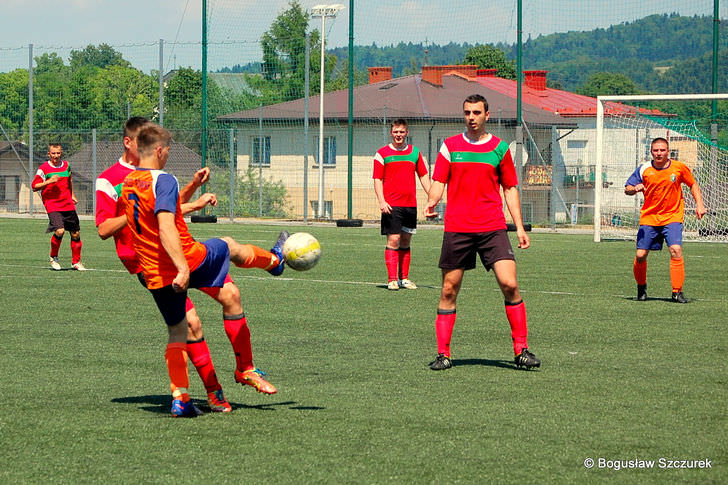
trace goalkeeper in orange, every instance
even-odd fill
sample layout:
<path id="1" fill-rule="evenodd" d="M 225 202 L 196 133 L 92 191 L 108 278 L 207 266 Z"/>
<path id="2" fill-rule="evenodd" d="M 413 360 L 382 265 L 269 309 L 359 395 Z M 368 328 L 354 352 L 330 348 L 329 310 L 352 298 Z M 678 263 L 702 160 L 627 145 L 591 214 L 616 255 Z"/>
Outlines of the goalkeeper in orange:
<path id="1" fill-rule="evenodd" d="M 669 144 L 665 138 L 655 138 L 651 144 L 652 161 L 640 165 L 628 179 L 625 185 L 625 194 L 634 195 L 641 191 L 644 195 L 644 202 L 641 210 L 637 240 L 637 247 L 633 267 L 634 276 L 637 283 L 637 301 L 643 301 L 647 299 L 646 275 L 647 271 L 647 258 L 650 250 L 661 250 L 663 242 L 667 242 L 670 254 L 670 274 L 672 289 L 671 301 L 678 303 L 688 303 L 683 293 L 683 286 L 685 275 L 682 242 L 684 211 L 685 202 L 682 193 L 682 183 L 688 186 L 696 204 L 695 215 L 700 220 L 707 212 L 703 202 L 701 191 L 689 168 L 681 162 L 669 158 Z"/>

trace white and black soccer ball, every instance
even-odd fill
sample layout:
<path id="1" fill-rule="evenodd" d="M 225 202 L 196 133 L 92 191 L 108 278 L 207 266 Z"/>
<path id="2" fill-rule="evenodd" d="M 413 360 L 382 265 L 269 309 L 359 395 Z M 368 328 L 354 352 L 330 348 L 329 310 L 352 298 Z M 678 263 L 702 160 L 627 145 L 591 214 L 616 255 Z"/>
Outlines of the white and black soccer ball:
<path id="1" fill-rule="evenodd" d="M 290 235 L 283 245 L 282 249 L 287 265 L 293 269 L 299 271 L 304 271 L 309 270 L 315 266 L 319 260 L 322 252 L 319 241 L 311 234 L 304 232 L 299 232 Z"/>

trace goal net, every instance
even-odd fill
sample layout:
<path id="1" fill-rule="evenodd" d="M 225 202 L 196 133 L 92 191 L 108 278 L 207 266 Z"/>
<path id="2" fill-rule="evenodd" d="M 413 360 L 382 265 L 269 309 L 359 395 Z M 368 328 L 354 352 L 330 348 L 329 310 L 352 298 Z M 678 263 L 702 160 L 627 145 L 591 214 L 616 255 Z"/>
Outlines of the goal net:
<path id="1" fill-rule="evenodd" d="M 640 210 L 644 199 L 642 193 L 631 197 L 624 194 L 624 183 L 638 166 L 651 160 L 650 145 L 653 138 L 662 137 L 668 140 L 670 147 L 670 158 L 680 160 L 690 168 L 701 190 L 708 213 L 699 221 L 695 215 L 695 202 L 688 187 L 683 184 L 683 195 L 685 199 L 685 213 L 683 238 L 687 241 L 728 242 L 728 149 L 711 140 L 711 126 L 706 127 L 694 120 L 685 121 L 669 111 L 691 111 L 680 109 L 679 103 L 701 100 L 709 104 L 711 100 L 728 99 L 728 94 L 714 95 L 598 96 L 597 125 L 596 173 L 602 173 L 602 179 L 609 183 L 595 184 L 594 242 L 604 239 L 635 239 L 639 225 Z M 650 101 L 652 108 L 637 107 L 637 102 Z M 716 132 L 715 124 L 712 131 Z"/>

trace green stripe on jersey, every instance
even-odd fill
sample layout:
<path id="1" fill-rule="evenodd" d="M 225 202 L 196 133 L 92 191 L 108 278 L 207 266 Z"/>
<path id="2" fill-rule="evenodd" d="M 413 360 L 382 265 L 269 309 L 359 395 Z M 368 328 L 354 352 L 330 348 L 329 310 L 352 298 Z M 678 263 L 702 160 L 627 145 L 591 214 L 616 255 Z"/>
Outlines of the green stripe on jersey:
<path id="1" fill-rule="evenodd" d="M 390 155 L 383 158 L 384 165 L 385 164 L 393 162 L 408 161 L 416 164 L 419 158 L 419 149 L 413 146 L 412 153 L 405 155 Z"/>
<path id="2" fill-rule="evenodd" d="M 455 151 L 451 152 L 451 163 L 485 163 L 497 168 L 501 160 L 508 149 L 508 146 L 502 139 L 492 151 L 488 152 Z"/>
<path id="3" fill-rule="evenodd" d="M 53 169 L 50 170 L 52 171 L 46 172 L 46 177 L 49 177 L 53 175 L 57 175 L 60 177 L 66 177 L 70 176 L 70 168 L 69 166 L 66 170 L 62 171 L 53 171 Z"/>

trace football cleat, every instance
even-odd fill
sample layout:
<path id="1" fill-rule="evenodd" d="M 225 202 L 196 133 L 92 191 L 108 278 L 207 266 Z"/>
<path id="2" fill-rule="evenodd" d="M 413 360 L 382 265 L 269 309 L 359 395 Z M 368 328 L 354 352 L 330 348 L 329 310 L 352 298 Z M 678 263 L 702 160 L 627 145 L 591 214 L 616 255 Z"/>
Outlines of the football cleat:
<path id="1" fill-rule="evenodd" d="M 278 265 L 268 270 L 268 272 L 274 276 L 279 276 L 283 273 L 285 266 L 285 257 L 282 249 L 284 244 L 289 236 L 289 232 L 285 231 L 281 231 L 275 244 L 271 250 L 269 251 L 275 255 L 279 261 Z"/>
<path id="2" fill-rule="evenodd" d="M 647 299 L 647 285 L 638 285 L 637 290 L 637 301 L 646 301 Z"/>
<path id="3" fill-rule="evenodd" d="M 256 368 L 241 372 L 238 370 L 235 371 L 235 378 L 236 382 L 253 387 L 259 392 L 266 394 L 273 394 L 277 393 L 277 389 L 273 385 L 263 378 L 266 373 Z"/>
<path id="4" fill-rule="evenodd" d="M 402 279 L 400 284 L 399 285 L 400 288 L 411 290 L 417 289 L 417 286 L 413 282 L 406 278 Z"/>
<path id="5" fill-rule="evenodd" d="M 540 367 L 541 362 L 534 354 L 529 351 L 527 347 L 524 347 L 521 352 L 521 353 L 515 356 L 514 361 L 517 367 L 525 367 L 527 370 L 534 367 Z"/>
<path id="6" fill-rule="evenodd" d="M 50 265 L 52 269 L 58 271 L 62 269 L 62 268 L 59 262 L 58 257 L 50 257 Z"/>
<path id="7" fill-rule="evenodd" d="M 430 370 L 443 370 L 448 369 L 452 367 L 452 363 L 450 357 L 443 354 L 438 354 L 435 360 L 429 364 Z"/>
<path id="8" fill-rule="evenodd" d="M 682 291 L 677 291 L 679 292 L 673 292 L 671 296 L 671 301 L 677 303 L 687 303 L 690 301 L 683 295 Z"/>
<path id="9" fill-rule="evenodd" d="M 80 262 L 75 263 L 72 265 L 73 269 L 74 269 L 78 271 L 87 271 L 87 269 L 83 264 L 83 263 L 79 261 Z"/>
<path id="10" fill-rule="evenodd" d="M 232 408 L 230 404 L 224 396 L 222 389 L 208 393 L 208 397 L 207 401 L 209 407 L 212 412 L 218 412 L 227 413 L 232 411 Z"/>
<path id="11" fill-rule="evenodd" d="M 191 401 L 184 402 L 180 399 L 174 399 L 172 403 L 171 414 L 175 417 L 182 417 L 193 418 L 203 414 Z"/>
<path id="12" fill-rule="evenodd" d="M 388 290 L 395 291 L 399 290 L 399 285 L 397 281 L 396 280 L 392 280 L 391 282 L 390 280 L 387 286 Z"/>

